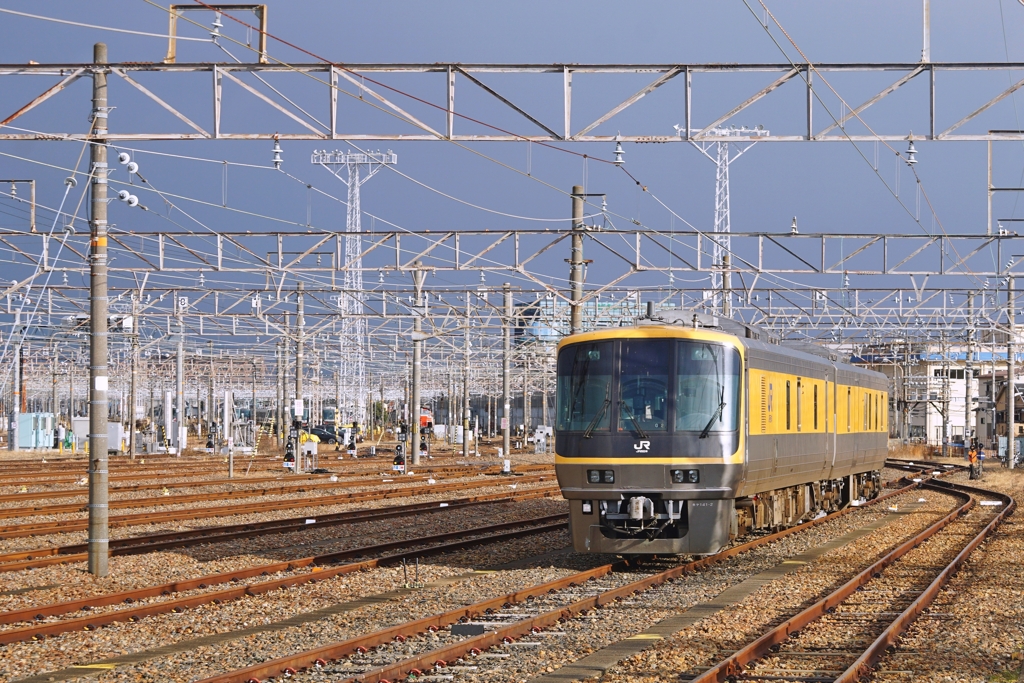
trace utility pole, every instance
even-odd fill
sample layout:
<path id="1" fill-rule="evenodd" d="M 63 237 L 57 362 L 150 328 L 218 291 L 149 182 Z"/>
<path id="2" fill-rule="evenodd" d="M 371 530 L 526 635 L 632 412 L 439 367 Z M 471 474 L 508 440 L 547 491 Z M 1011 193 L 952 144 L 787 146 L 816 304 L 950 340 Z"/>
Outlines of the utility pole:
<path id="1" fill-rule="evenodd" d="M 407 443 L 410 453 L 412 466 L 420 466 L 420 434 L 422 353 L 422 320 L 425 306 L 422 293 L 426 272 L 420 269 L 420 262 L 416 261 L 413 265 L 412 277 L 415 291 L 413 326 L 413 350 L 411 392 L 411 408 L 410 439 Z"/>
<path id="2" fill-rule="evenodd" d="M 208 351 L 210 362 L 208 381 L 208 397 L 206 413 L 206 424 L 208 441 L 213 441 L 214 437 L 213 425 L 216 418 L 214 395 L 215 360 L 213 348 L 214 344 L 213 340 L 208 340 Z M 218 445 L 214 442 L 214 449 Z"/>
<path id="3" fill-rule="evenodd" d="M 89 400 L 90 404 L 89 471 L 88 572 L 97 577 L 105 577 L 108 573 L 108 542 L 109 536 L 108 513 L 108 312 L 107 277 L 107 148 L 103 138 L 108 131 L 107 75 L 104 66 L 107 62 L 107 46 L 103 43 L 95 43 L 94 48 L 92 131 L 94 137 L 90 146 L 92 178 L 91 185 L 90 312 L 90 369 Z"/>
<path id="4" fill-rule="evenodd" d="M 1009 331 L 1007 341 L 1007 383 L 1006 387 L 1007 401 L 1006 415 L 1007 419 L 1007 450 L 1009 467 L 1013 470 L 1015 463 L 1015 437 L 1016 433 L 1015 416 L 1015 328 L 1015 301 L 1014 280 L 1013 276 L 1008 274 L 1007 283 L 1008 288 L 1007 305 L 1008 325 Z"/>
<path id="5" fill-rule="evenodd" d="M 129 429 L 128 448 L 130 460 L 134 461 L 136 445 L 135 434 L 135 413 L 139 354 L 138 331 L 139 327 L 138 314 L 138 302 L 133 294 L 132 303 L 132 320 L 133 328 L 130 341 L 131 347 L 131 370 L 129 392 Z"/>
<path id="6" fill-rule="evenodd" d="M 298 281 L 296 296 L 297 305 L 296 312 L 296 347 L 295 360 L 296 364 L 295 373 L 295 399 L 300 401 L 303 397 L 303 365 L 304 343 L 304 298 L 303 294 L 304 284 Z M 305 406 L 303 406 L 303 412 L 304 416 L 306 412 Z M 296 415 L 296 419 L 302 416 Z"/>
<path id="7" fill-rule="evenodd" d="M 52 365 L 52 388 L 51 386 L 52 398 L 53 427 L 55 435 L 57 428 L 57 421 L 59 417 L 59 407 L 58 384 L 57 380 L 59 363 L 59 348 L 54 343 L 52 355 L 53 356 Z"/>
<path id="8" fill-rule="evenodd" d="M 184 383 L 184 330 L 183 315 L 184 311 L 183 300 L 178 300 L 179 308 L 176 318 L 178 335 L 177 342 L 176 365 L 176 407 L 177 413 L 175 443 L 176 455 L 181 456 L 186 440 L 186 433 Z"/>
<path id="9" fill-rule="evenodd" d="M 941 337 L 942 369 L 942 397 L 941 402 L 942 410 L 941 414 L 942 420 L 942 447 L 941 451 L 942 457 L 949 457 L 949 421 L 950 399 L 949 387 L 949 347 L 947 341 L 947 333 L 943 331 Z"/>
<path id="10" fill-rule="evenodd" d="M 503 457 L 511 459 L 510 446 L 510 437 L 511 419 L 510 415 L 511 391 L 510 363 L 511 349 L 511 331 L 513 312 L 512 296 L 510 283 L 503 283 L 504 301 L 503 350 L 502 365 L 502 403 L 503 407 L 501 428 L 502 428 Z"/>
<path id="11" fill-rule="evenodd" d="M 258 450 L 258 434 L 256 408 L 257 394 L 256 396 L 257 368 L 255 355 L 252 359 L 252 410 L 253 440 L 253 453 L 255 454 Z"/>
<path id="12" fill-rule="evenodd" d="M 469 390 L 470 378 L 470 334 L 471 294 L 467 289 L 466 297 L 464 340 L 463 404 L 462 409 L 462 423 L 463 427 L 462 450 L 463 458 L 468 458 L 469 454 L 470 408 Z"/>
<path id="13" fill-rule="evenodd" d="M 12 396 L 10 416 L 10 425 L 8 433 L 9 446 L 9 450 L 18 450 L 19 417 L 22 397 L 21 396 L 21 368 L 22 346 L 19 342 L 15 347 L 14 362 L 12 377 Z"/>
<path id="14" fill-rule="evenodd" d="M 524 411 L 523 422 L 524 429 L 523 432 L 524 446 L 527 442 L 532 408 L 532 397 L 529 384 L 530 364 L 530 359 L 529 354 L 524 352 L 523 357 L 523 407 Z"/>
<path id="15" fill-rule="evenodd" d="M 277 397 L 276 404 L 276 410 L 275 429 L 274 436 L 276 445 L 280 446 L 281 442 L 283 419 L 283 385 L 282 358 L 282 344 L 279 340 L 275 346 L 277 379 L 275 388 Z"/>
<path id="16" fill-rule="evenodd" d="M 540 383 L 542 394 L 542 413 L 541 426 L 547 427 L 548 423 L 548 387 L 547 364 L 546 359 L 542 357 L 541 362 Z"/>
<path id="17" fill-rule="evenodd" d="M 973 436 L 973 424 L 974 420 L 973 403 L 973 366 L 975 347 L 974 316 L 974 294 L 968 294 L 967 349 L 965 363 L 965 410 L 964 437 L 965 449 L 970 446 Z"/>
<path id="18" fill-rule="evenodd" d="M 572 226 L 570 270 L 571 306 L 570 334 L 579 334 L 582 330 L 583 269 L 584 265 L 583 254 L 583 240 L 584 190 L 583 186 L 573 186 L 571 198 L 572 204 Z"/>
<path id="19" fill-rule="evenodd" d="M 341 428 L 342 422 L 342 384 L 343 362 L 342 357 L 344 353 L 344 335 L 339 334 L 338 339 L 339 346 L 337 363 L 335 371 L 335 428 L 336 432 Z"/>

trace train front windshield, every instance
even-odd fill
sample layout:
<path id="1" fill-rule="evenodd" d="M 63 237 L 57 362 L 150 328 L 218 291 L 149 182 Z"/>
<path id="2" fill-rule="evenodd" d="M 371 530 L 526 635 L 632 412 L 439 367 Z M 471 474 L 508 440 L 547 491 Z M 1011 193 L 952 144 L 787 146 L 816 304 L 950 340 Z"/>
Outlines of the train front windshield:
<path id="1" fill-rule="evenodd" d="M 623 339 L 574 344 L 563 347 L 557 359 L 557 429 L 563 432 L 576 432 L 588 439 L 599 434 L 630 434 L 643 438 L 651 434 L 694 433 L 703 440 L 712 434 L 737 430 L 740 416 L 740 356 L 735 348 L 718 343 L 672 339 Z"/>

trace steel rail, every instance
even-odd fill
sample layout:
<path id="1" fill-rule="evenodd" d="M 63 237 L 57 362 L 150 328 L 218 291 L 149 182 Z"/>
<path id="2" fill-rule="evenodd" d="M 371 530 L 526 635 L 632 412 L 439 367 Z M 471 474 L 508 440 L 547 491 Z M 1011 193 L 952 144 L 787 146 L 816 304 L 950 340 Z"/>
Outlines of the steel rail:
<path id="1" fill-rule="evenodd" d="M 210 586 L 278 572 L 314 567 L 309 573 L 211 592 L 189 597 L 69 619 L 47 624 L 0 631 L 0 645 L 28 640 L 34 640 L 75 630 L 93 630 L 107 624 L 126 621 L 136 621 L 147 616 L 180 611 L 202 605 L 263 593 L 283 587 L 291 587 L 340 575 L 387 565 L 405 560 L 541 533 L 564 530 L 567 515 L 561 514 L 467 529 L 424 537 L 396 541 L 221 573 L 190 580 L 171 583 L 67 602 L 0 613 L 0 623 L 17 623 L 95 607 L 123 603 L 130 604 L 136 600 L 190 590 L 204 589 Z M 407 550 L 382 557 L 348 564 L 330 569 L 319 569 L 324 565 L 422 543 L 442 543 L 430 547 Z"/>
<path id="2" fill-rule="evenodd" d="M 122 526 L 207 517 L 223 516 L 282 509 L 294 509 L 298 503 L 305 507 L 309 507 L 417 496 L 498 485 L 496 481 L 474 480 L 469 481 L 402 487 L 384 491 L 368 491 L 319 496 L 300 500 L 288 499 L 183 510 L 129 514 L 110 517 L 110 526 Z M 0 538 L 20 537 L 50 533 L 84 530 L 84 521 L 54 521 L 0 527 Z M 38 508 L 17 508 L 26 512 L 23 516 L 39 516 L 83 511 L 85 506 L 47 506 Z M 517 477 L 516 482 L 521 484 L 542 482 L 553 477 L 550 473 Z M 111 507 L 147 507 L 146 503 L 119 505 L 135 501 L 111 501 Z M 215 497 L 200 497 L 193 501 L 184 501 L 181 496 L 177 502 L 200 502 L 219 499 Z M 65 507 L 74 507 L 69 510 L 53 510 Z M 160 500 L 156 499 L 136 499 L 136 501 Z"/>
<path id="3" fill-rule="evenodd" d="M 437 502 L 419 503 L 395 507 L 353 511 L 237 525 L 216 526 L 179 532 L 169 532 L 110 540 L 110 556 L 141 554 L 200 544 L 205 545 L 270 534 L 288 533 L 402 516 L 413 512 L 422 513 L 446 512 L 473 506 L 551 497 L 559 493 L 557 485 L 510 494 L 506 493 L 488 494 L 441 503 Z M 30 569 L 81 561 L 86 558 L 87 543 L 0 554 L 0 573 Z"/>
<path id="4" fill-rule="evenodd" d="M 271 482 L 288 483 L 290 487 L 311 485 L 327 488 L 337 487 L 342 488 L 366 485 L 365 478 L 381 476 L 379 468 L 375 470 L 353 473 L 335 473 L 304 476 L 306 483 L 295 483 L 295 479 L 286 479 L 281 476 L 256 477 L 245 479 L 219 479 L 203 481 L 161 482 L 112 487 L 108 490 L 111 494 L 126 492 L 167 489 L 195 488 L 204 488 L 214 486 L 241 486 Z M 22 493 L 0 494 L 0 504 L 8 502 L 28 500 L 43 500 L 55 498 L 87 497 L 88 491 L 73 490 L 35 491 Z M 457 476 L 473 473 L 479 474 L 497 471 L 495 467 L 484 468 L 471 466 L 441 466 L 436 468 L 416 468 L 424 473 L 403 477 L 401 481 L 422 481 L 429 478 L 431 474 L 444 474 L 450 476 Z M 325 482 L 332 475 L 340 477 L 337 482 Z M 249 489 L 237 488 L 238 491 L 258 491 L 262 489 Z"/>
<path id="5" fill-rule="evenodd" d="M 160 507 L 188 503 L 227 500 L 274 495 L 284 495 L 296 493 L 308 493 L 312 490 L 326 490 L 340 488 L 350 488 L 367 485 L 366 481 L 340 481 L 323 483 L 309 482 L 270 487 L 243 489 L 235 489 L 227 491 L 143 498 L 125 498 L 109 501 L 109 508 L 127 508 Z M 85 503 L 68 503 L 64 504 L 44 505 L 33 507 L 22 507 L 0 508 L 0 519 L 20 518 L 26 516 L 39 516 L 77 512 L 85 510 Z M 402 481 L 422 481 L 426 478 L 423 474 L 410 477 L 404 477 Z M 38 496 L 34 494 L 11 494 L 7 500 L 17 500 L 16 496 Z"/>
<path id="6" fill-rule="evenodd" d="M 894 645 L 902 635 L 934 600 L 971 553 L 1003 522 L 1012 514 L 1016 506 L 1015 500 L 1009 496 L 966 485 L 954 485 L 961 489 L 980 496 L 995 496 L 1003 501 L 1003 510 L 987 524 L 958 554 L 954 559 L 904 611 L 892 621 L 855 662 L 832 683 L 855 683 L 872 670 L 890 646 Z M 954 486 L 946 482 L 933 481 L 926 484 L 931 488 L 944 491 Z"/>
<path id="7" fill-rule="evenodd" d="M 732 547 L 720 552 L 661 572 L 571 604 L 476 637 L 362 674 L 356 680 L 369 682 L 393 680 L 404 676 L 415 669 L 430 669 L 437 660 L 449 661 L 466 655 L 474 650 L 484 650 L 508 638 L 515 639 L 535 628 L 542 629 L 586 611 L 611 603 L 618 599 L 694 572 L 738 555 L 883 501 L 916 488 L 918 484 L 911 484 L 877 497 L 864 506 L 850 506 L 821 518 Z M 569 586 L 589 579 L 593 572 L 611 572 L 617 564 L 608 564 L 558 580 L 472 605 L 461 609 L 393 627 L 374 633 L 261 663 L 201 680 L 197 683 L 249 683 L 299 670 L 320 667 L 324 662 L 354 653 L 368 641 L 378 645 L 391 641 L 397 634 L 412 635 L 422 632 L 424 623 L 441 629 L 464 617 L 477 617 L 495 604 L 516 603 L 552 590 L 552 584 Z"/>
<path id="8" fill-rule="evenodd" d="M 825 597 L 783 622 L 693 679 L 689 683 L 723 683 L 741 676 L 746 666 L 769 655 L 772 647 L 782 643 L 811 623 L 825 616 L 865 585 L 875 580 L 878 574 L 973 508 L 975 503 L 969 492 L 981 490 L 944 482 L 942 486 L 925 480 L 921 485 L 960 497 L 965 503 L 900 545 Z M 928 589 L 905 611 L 886 630 L 836 681 L 852 682 L 859 678 L 858 672 L 864 672 L 883 654 L 885 650 L 931 601 L 969 552 L 978 545 L 1007 513 L 1006 509 L 983 529 L 940 574 Z M 984 491 L 985 495 L 1002 497 L 994 492 Z"/>

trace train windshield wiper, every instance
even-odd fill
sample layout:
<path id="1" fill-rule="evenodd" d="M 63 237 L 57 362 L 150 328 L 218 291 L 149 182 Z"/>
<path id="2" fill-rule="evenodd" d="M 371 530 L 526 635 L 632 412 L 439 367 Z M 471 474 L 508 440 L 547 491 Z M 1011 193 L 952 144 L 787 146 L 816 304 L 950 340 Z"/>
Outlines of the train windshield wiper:
<path id="1" fill-rule="evenodd" d="M 699 437 L 701 439 L 707 438 L 709 436 L 710 430 L 713 424 L 721 419 L 726 403 L 724 399 L 724 387 L 720 387 L 720 401 L 715 413 L 714 413 L 709 421 L 703 429 Z"/>
<path id="2" fill-rule="evenodd" d="M 714 349 L 711 345 L 705 344 L 705 346 L 712 356 L 715 367 L 716 380 L 720 390 L 718 407 L 713 415 L 700 434 L 699 438 L 703 439 L 708 437 L 712 426 L 721 419 L 725 406 L 723 376 L 722 369 L 719 363 L 719 359 Z"/>
<path id="3" fill-rule="evenodd" d="M 628 405 L 626 401 L 620 399 L 619 404 L 620 408 L 624 408 L 628 416 L 632 422 L 640 438 L 646 439 L 648 437 L 640 425 L 637 419 Z"/>
<path id="4" fill-rule="evenodd" d="M 610 382 L 606 387 L 606 394 L 602 406 L 588 425 L 583 434 L 583 438 L 592 438 L 592 433 L 598 423 L 611 403 L 610 396 Z"/>

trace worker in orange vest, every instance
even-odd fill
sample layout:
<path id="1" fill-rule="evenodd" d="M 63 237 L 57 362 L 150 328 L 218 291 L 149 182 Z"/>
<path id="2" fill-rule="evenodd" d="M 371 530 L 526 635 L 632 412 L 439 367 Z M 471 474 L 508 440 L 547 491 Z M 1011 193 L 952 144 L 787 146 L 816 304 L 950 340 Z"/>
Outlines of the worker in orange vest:
<path id="1" fill-rule="evenodd" d="M 978 454 L 976 449 L 973 445 L 969 451 L 968 456 L 970 468 L 970 473 L 969 478 L 973 480 L 979 478 L 978 467 Z"/>

